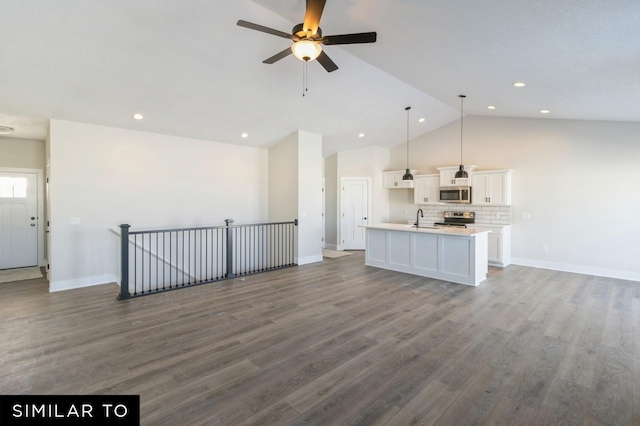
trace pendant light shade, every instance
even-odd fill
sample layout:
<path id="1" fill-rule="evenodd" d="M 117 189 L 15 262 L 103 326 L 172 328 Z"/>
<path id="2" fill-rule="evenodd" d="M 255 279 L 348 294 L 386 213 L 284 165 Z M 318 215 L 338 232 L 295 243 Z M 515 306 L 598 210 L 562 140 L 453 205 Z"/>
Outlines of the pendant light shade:
<path id="1" fill-rule="evenodd" d="M 407 157 L 407 162 L 406 171 L 402 178 L 402 180 L 414 180 L 413 176 L 410 171 L 409 166 L 409 110 L 412 108 L 409 106 L 404 109 L 407 111 L 407 137 L 406 141 Z"/>
<path id="2" fill-rule="evenodd" d="M 461 102 L 461 114 L 460 127 L 461 125 L 460 134 L 460 161 L 459 170 L 455 174 L 455 179 L 462 178 L 468 178 L 468 173 L 464 170 L 463 159 L 463 102 L 466 95 L 459 95 Z"/>

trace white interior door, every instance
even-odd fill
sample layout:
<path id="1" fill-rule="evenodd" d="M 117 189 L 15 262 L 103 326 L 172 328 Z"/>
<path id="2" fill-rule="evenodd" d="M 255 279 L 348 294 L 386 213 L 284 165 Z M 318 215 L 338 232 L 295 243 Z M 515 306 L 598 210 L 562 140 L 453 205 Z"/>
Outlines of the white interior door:
<path id="1" fill-rule="evenodd" d="M 38 223 L 37 216 L 38 208 L 37 203 L 38 197 L 37 190 L 37 173 L 0 172 L 0 269 L 34 266 L 38 266 Z"/>
<path id="2" fill-rule="evenodd" d="M 341 206 L 341 231 L 342 249 L 351 250 L 365 250 L 365 230 L 360 226 L 368 224 L 369 208 L 369 181 L 365 179 L 343 179 L 342 183 Z"/>

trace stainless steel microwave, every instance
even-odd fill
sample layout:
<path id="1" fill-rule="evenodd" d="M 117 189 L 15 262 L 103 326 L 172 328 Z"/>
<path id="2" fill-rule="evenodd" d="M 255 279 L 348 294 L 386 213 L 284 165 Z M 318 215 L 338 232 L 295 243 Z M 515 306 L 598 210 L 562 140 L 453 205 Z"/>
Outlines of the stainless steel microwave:
<path id="1" fill-rule="evenodd" d="M 439 201 L 445 203 L 463 203 L 470 204 L 471 200 L 472 188 L 469 186 L 461 186 L 457 187 L 440 187 L 439 194 Z"/>

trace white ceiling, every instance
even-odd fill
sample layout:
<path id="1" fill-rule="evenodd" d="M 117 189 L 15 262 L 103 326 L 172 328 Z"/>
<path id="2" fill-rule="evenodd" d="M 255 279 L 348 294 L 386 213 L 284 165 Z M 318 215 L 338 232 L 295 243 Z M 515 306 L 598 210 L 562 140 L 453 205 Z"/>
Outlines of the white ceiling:
<path id="1" fill-rule="evenodd" d="M 596 120 L 640 121 L 640 0 L 328 0 L 320 25 L 325 35 L 372 31 L 379 33 L 377 43 L 342 46 L 325 46 L 325 50 L 340 68 L 329 74 L 317 63 L 308 63 L 308 94 L 302 98 L 302 62 L 290 56 L 270 66 L 261 62 L 290 45 L 287 40 L 236 26 L 238 18 L 287 32 L 304 17 L 304 0 L 236 0 L 232 1 L 124 0 L 96 1 L 78 0 L 3 0 L 0 16 L 0 125 L 17 124 L 14 137 L 34 138 L 34 127 L 41 129 L 38 138 L 44 138 L 47 119 L 54 118 L 266 148 L 297 129 L 324 134 L 324 154 L 367 145 L 393 146 L 406 141 L 406 106 L 412 105 L 410 139 L 460 118 L 458 93 L 466 94 L 465 113 L 475 115 Z M 140 111 L 146 119 L 134 122 L 130 115 Z M 511 84 L 523 80 L 528 86 L 517 90 Z M 426 117 L 425 123 L 417 124 L 418 117 Z M 552 111 L 542 117 L 540 109 Z"/>

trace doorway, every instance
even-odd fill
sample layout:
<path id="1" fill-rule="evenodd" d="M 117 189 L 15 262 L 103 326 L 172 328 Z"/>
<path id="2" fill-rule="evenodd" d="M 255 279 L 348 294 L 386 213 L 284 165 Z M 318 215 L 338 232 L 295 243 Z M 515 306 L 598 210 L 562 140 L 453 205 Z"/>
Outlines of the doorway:
<path id="1" fill-rule="evenodd" d="M 42 170 L 20 169 L 11 169 L 1 168 L 0 173 L 0 269 L 9 269 L 41 265 L 42 253 L 42 238 L 39 231 L 39 219 L 42 215 L 42 207 L 40 201 L 42 190 Z"/>
<path id="2" fill-rule="evenodd" d="M 370 204 L 370 178 L 341 178 L 341 203 L 340 226 L 341 232 L 339 244 L 342 250 L 365 250 L 365 230 L 360 226 L 369 224 Z"/>

